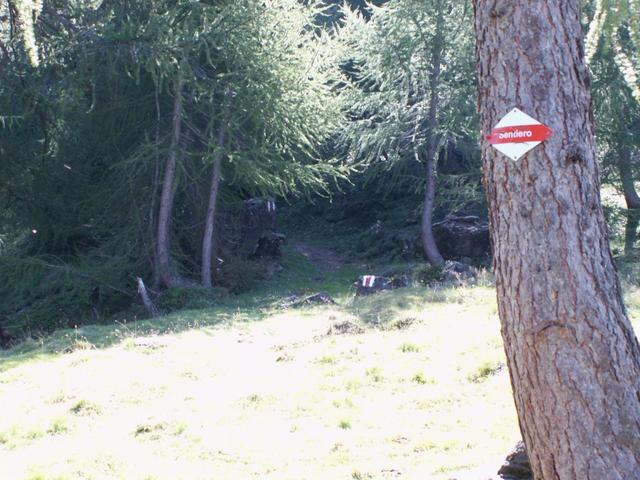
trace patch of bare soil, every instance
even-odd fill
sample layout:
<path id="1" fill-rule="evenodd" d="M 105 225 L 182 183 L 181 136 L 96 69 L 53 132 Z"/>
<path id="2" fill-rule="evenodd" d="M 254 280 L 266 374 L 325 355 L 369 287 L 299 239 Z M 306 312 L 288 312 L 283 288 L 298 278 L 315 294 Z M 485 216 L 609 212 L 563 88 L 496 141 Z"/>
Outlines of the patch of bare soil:
<path id="1" fill-rule="evenodd" d="M 334 252 L 325 248 L 302 243 L 297 243 L 294 248 L 298 252 L 314 263 L 329 270 L 335 270 L 343 266 L 346 262 Z"/>

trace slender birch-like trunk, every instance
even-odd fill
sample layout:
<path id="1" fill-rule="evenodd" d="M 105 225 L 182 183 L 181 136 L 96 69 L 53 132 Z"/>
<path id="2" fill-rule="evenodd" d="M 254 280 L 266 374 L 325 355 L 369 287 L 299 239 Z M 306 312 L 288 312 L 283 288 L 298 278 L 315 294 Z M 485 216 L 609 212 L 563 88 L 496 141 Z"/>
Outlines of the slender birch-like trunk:
<path id="1" fill-rule="evenodd" d="M 181 78 L 176 85 L 172 119 L 173 133 L 170 152 L 165 165 L 159 209 L 157 237 L 157 264 L 159 271 L 159 277 L 164 285 L 168 287 L 179 285 L 183 282 L 175 271 L 171 262 L 171 238 L 170 234 L 173 205 L 175 190 L 176 164 L 181 134 L 183 101 L 183 83 Z"/>
<path id="2" fill-rule="evenodd" d="M 221 176 L 221 166 L 223 153 L 223 149 L 225 144 L 225 128 L 222 124 L 219 129 L 218 138 L 218 146 L 219 148 L 214 157 L 210 192 L 205 224 L 205 231 L 203 236 L 202 253 L 201 281 L 204 286 L 208 287 L 212 287 L 213 257 L 215 253 L 215 219 Z"/>
<path id="3" fill-rule="evenodd" d="M 423 250 L 428 261 L 433 265 L 438 266 L 443 264 L 444 260 L 438 248 L 433 235 L 432 221 L 437 179 L 437 131 L 438 125 L 437 112 L 439 104 L 439 95 L 442 55 L 444 46 L 443 29 L 443 3 L 439 2 L 436 23 L 436 35 L 432 47 L 431 57 L 432 61 L 432 68 L 429 78 L 429 87 L 430 93 L 427 120 L 428 144 L 426 155 L 426 183 L 421 224 L 421 235 Z"/>

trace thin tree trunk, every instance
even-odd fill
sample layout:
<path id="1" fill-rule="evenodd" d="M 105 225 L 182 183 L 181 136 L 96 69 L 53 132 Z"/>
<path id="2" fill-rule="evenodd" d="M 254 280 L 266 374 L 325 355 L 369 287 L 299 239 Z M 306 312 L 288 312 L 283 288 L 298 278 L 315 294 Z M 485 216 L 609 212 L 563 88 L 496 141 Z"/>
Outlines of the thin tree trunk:
<path id="1" fill-rule="evenodd" d="M 625 256 L 630 257 L 634 256 L 636 249 L 636 245 L 638 238 L 638 228 L 640 225 L 640 211 L 634 210 L 627 210 L 627 219 L 625 227 Z"/>
<path id="2" fill-rule="evenodd" d="M 640 198 L 637 193 L 635 188 L 631 164 L 631 151 L 629 147 L 623 146 L 618 153 L 617 164 L 622 183 L 625 200 L 628 209 L 640 209 Z"/>
<path id="3" fill-rule="evenodd" d="M 516 163 L 483 142 L 483 179 L 488 198 L 499 311 L 504 343 L 520 425 L 536 480 L 626 480 L 640 478 L 640 348 L 627 316 L 608 243 L 606 226 L 600 203 L 600 185 L 593 133 L 589 76 L 585 64 L 579 0 L 474 0 L 479 98 L 482 132 L 488 134 L 500 118 L 516 106 L 552 128 L 554 135 Z"/>
<path id="4" fill-rule="evenodd" d="M 432 219 L 436 185 L 436 163 L 433 155 L 428 155 L 426 166 L 427 170 L 426 187 L 423 205 L 423 210 L 421 222 L 421 236 L 424 254 L 429 262 L 435 266 L 439 266 L 444 263 L 444 259 L 440 253 L 434 238 L 432 226 Z"/>
<path id="5" fill-rule="evenodd" d="M 225 143 L 225 133 L 224 124 L 219 127 L 218 142 L 219 149 L 214 158 L 209 200 L 202 246 L 202 259 L 201 282 L 206 287 L 212 287 L 212 280 L 213 258 L 215 251 L 215 216 L 221 176 L 222 150 Z"/>
<path id="6" fill-rule="evenodd" d="M 157 263 L 159 270 L 159 276 L 163 284 L 170 287 L 182 284 L 179 277 L 175 272 L 171 264 L 171 242 L 170 233 L 173 204 L 175 192 L 175 183 L 177 152 L 180 142 L 182 119 L 182 99 L 183 81 L 179 79 L 176 89 L 174 101 L 172 122 L 173 128 L 173 135 L 170 152 L 165 167 L 160 204 L 159 208 L 157 242 Z"/>
<path id="7" fill-rule="evenodd" d="M 148 215 L 148 238 L 150 239 L 151 259 L 150 259 L 153 273 L 152 284 L 153 288 L 158 289 L 161 283 L 160 274 L 160 270 L 158 262 L 158 252 L 155 233 L 157 227 L 156 222 L 156 207 L 157 195 L 160 185 L 161 163 L 159 151 L 160 143 L 160 130 L 161 114 L 158 88 L 156 85 L 155 92 L 156 120 L 155 132 L 154 161 L 154 170 L 152 192 L 151 202 Z"/>
<path id="8" fill-rule="evenodd" d="M 426 165 L 426 184 L 421 225 L 421 235 L 424 254 L 429 262 L 433 265 L 438 266 L 444 264 L 444 259 L 440 253 L 434 238 L 432 226 L 433 209 L 436 191 L 437 159 L 437 129 L 438 125 L 437 112 L 439 101 L 439 94 L 442 54 L 444 40 L 442 36 L 443 20 L 443 6 L 440 2 L 436 22 L 436 36 L 432 46 L 432 69 L 429 80 L 429 86 L 430 94 L 427 121 L 428 143 Z"/>

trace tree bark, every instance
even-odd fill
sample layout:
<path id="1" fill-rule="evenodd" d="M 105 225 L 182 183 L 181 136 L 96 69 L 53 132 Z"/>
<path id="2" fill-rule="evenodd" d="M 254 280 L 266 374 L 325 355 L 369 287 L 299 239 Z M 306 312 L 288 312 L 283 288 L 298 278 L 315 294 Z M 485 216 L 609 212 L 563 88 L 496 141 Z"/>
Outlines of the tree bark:
<path id="1" fill-rule="evenodd" d="M 636 252 L 636 245 L 638 238 L 638 228 L 640 225 L 640 211 L 636 210 L 627 210 L 627 219 L 625 227 L 625 243 L 624 250 L 625 256 L 630 257 L 634 256 Z"/>
<path id="2" fill-rule="evenodd" d="M 436 21 L 436 33 L 431 49 L 432 69 L 429 76 L 429 107 L 427 118 L 428 145 L 426 154 L 427 158 L 426 165 L 426 184 L 421 223 L 421 235 L 423 250 L 428 261 L 435 266 L 439 266 L 444 263 L 444 259 L 440 253 L 434 238 L 432 225 L 433 211 L 436 189 L 437 161 L 437 129 L 438 125 L 437 112 L 439 101 L 439 94 L 441 66 L 444 41 L 442 33 L 443 25 L 443 5 L 440 1 Z"/>
<path id="3" fill-rule="evenodd" d="M 625 200 L 628 209 L 640 209 L 640 198 L 637 193 L 635 187 L 631 163 L 631 152 L 630 148 L 623 145 L 618 153 L 617 164 L 622 183 Z"/>
<path id="4" fill-rule="evenodd" d="M 175 183 L 177 152 L 180 143 L 182 120 L 182 109 L 183 81 L 179 78 L 176 88 L 173 109 L 172 123 L 173 127 L 173 134 L 170 152 L 165 166 L 159 210 L 157 241 L 157 263 L 159 270 L 159 276 L 164 286 L 171 287 L 182 284 L 181 280 L 171 265 L 171 239 L 170 235 L 171 221 L 175 189 Z"/>
<path id="5" fill-rule="evenodd" d="M 219 129 L 218 138 L 218 143 L 219 149 L 216 153 L 214 158 L 209 200 L 202 246 L 202 259 L 201 282 L 206 287 L 212 287 L 212 273 L 213 255 L 215 252 L 215 215 L 217 207 L 217 202 L 221 176 L 222 151 L 225 143 L 225 128 L 222 124 Z"/>
<path id="6" fill-rule="evenodd" d="M 423 250 L 428 261 L 435 266 L 439 266 L 444 263 L 444 259 L 440 253 L 435 240 L 432 227 L 433 207 L 435 198 L 436 182 L 436 163 L 434 157 L 428 154 L 426 165 L 427 170 L 426 187 L 423 205 L 423 210 L 421 222 L 421 235 Z"/>
<path id="7" fill-rule="evenodd" d="M 606 227 L 600 203 L 600 185 L 593 133 L 589 76 L 585 67 L 579 0 L 474 0 L 479 103 L 482 131 L 487 135 L 502 116 L 516 106 L 552 128 L 554 135 L 516 163 L 483 143 L 483 179 L 488 199 L 500 320 L 516 407 L 536 480 L 624 480 L 640 478 L 640 348 L 627 316 L 608 243 Z"/>

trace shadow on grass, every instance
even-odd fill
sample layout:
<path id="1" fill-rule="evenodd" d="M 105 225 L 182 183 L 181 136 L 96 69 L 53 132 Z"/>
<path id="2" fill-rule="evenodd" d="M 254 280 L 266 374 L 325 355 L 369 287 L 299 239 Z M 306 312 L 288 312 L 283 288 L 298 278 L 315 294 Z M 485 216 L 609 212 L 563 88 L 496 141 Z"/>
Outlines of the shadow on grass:
<path id="1" fill-rule="evenodd" d="M 210 327 L 222 324 L 231 324 L 261 321 L 265 316 L 265 312 L 255 308 L 242 311 L 235 307 L 226 305 L 204 310 L 184 310 L 153 319 L 139 319 L 116 321 L 108 325 L 87 325 L 73 329 L 58 330 L 47 336 L 39 339 L 28 339 L 10 349 L 0 352 L 0 373 L 27 362 L 46 359 L 80 350 L 104 349 L 120 343 L 129 338 L 178 334 L 189 330 Z"/>
<path id="2" fill-rule="evenodd" d="M 284 297 L 293 294 L 301 294 L 325 291 L 341 302 L 351 297 L 354 290 L 352 283 L 360 273 L 357 267 L 348 264 L 336 269 L 329 269 L 300 254 L 291 246 L 286 246 L 281 259 L 284 268 L 282 272 L 271 279 L 259 280 L 250 292 L 227 297 L 211 308 L 176 311 L 154 319 L 139 319 L 130 312 L 129 318 L 115 319 L 113 323 L 104 325 L 86 325 L 73 329 L 60 329 L 45 337 L 28 339 L 8 350 L 0 351 L 0 372 L 8 370 L 27 362 L 46 359 L 79 350 L 102 349 L 121 343 L 123 340 L 142 336 L 167 335 L 224 324 L 255 322 L 263 320 Z"/>
<path id="3" fill-rule="evenodd" d="M 456 286 L 448 284 L 428 287 L 411 287 L 377 293 L 373 295 L 354 298 L 351 307 L 353 313 L 369 326 L 385 328 L 399 320 L 420 316 L 422 312 L 433 309 L 434 305 L 444 306 L 454 304 L 458 305 L 467 304 L 471 305 L 478 304 L 494 304 L 495 292 L 491 286 Z"/>

